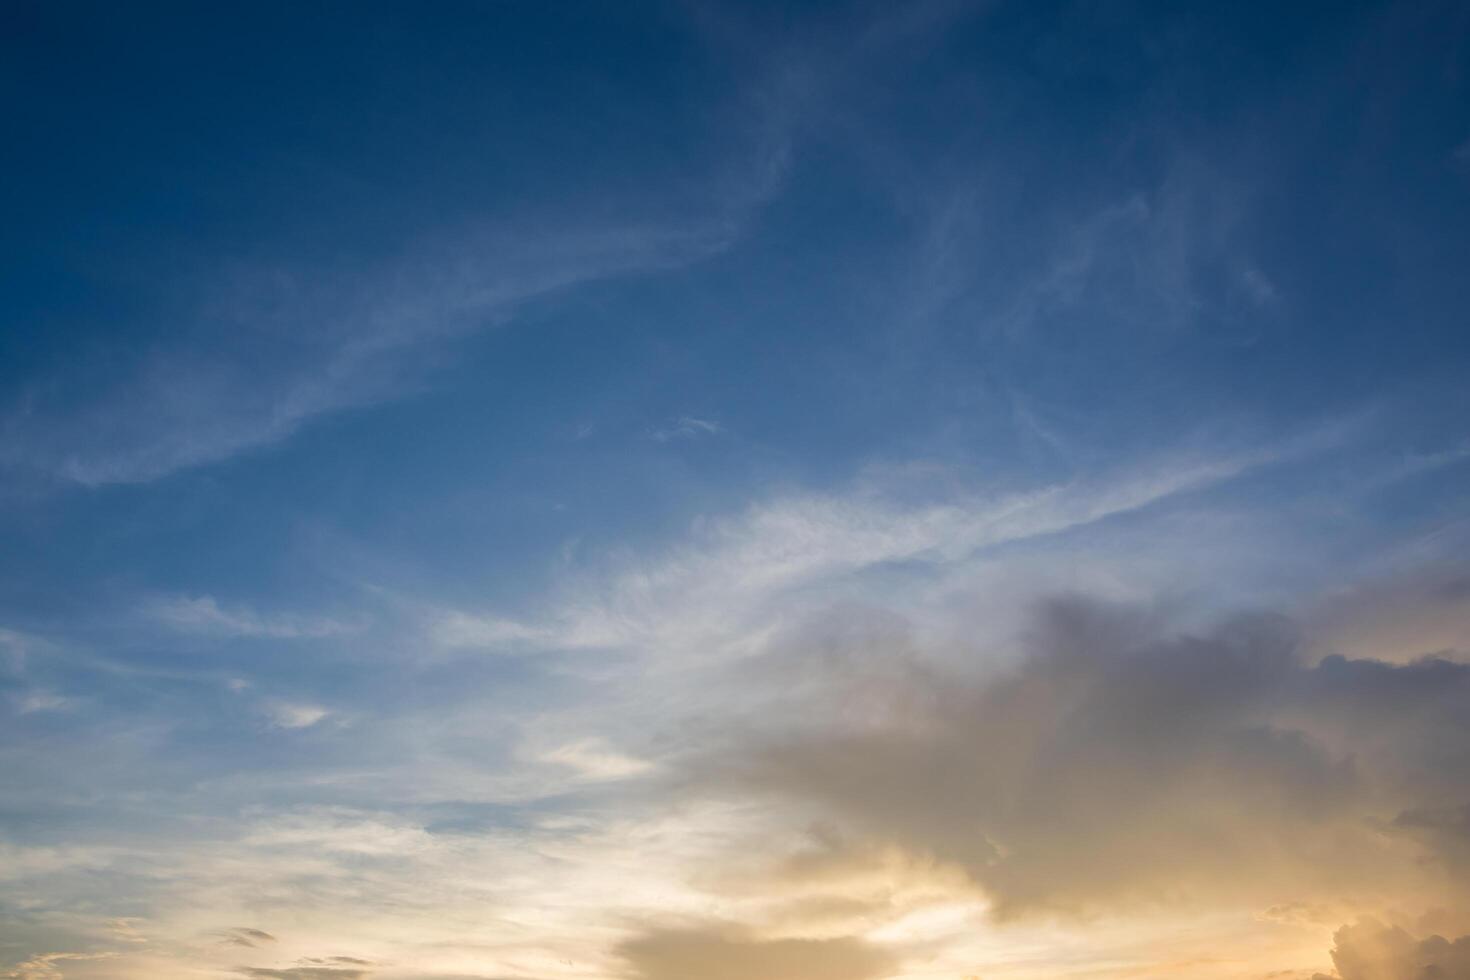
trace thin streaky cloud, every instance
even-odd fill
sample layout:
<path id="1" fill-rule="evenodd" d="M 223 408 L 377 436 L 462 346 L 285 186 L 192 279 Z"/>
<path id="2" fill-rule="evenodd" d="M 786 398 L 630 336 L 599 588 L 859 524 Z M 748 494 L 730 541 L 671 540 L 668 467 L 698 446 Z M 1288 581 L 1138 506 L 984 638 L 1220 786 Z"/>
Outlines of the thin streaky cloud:
<path id="1" fill-rule="evenodd" d="M 886 564 L 911 561 L 942 565 L 963 561 L 986 548 L 1061 533 L 1144 508 L 1179 494 L 1205 489 L 1284 458 L 1278 450 L 1205 459 L 1162 463 L 1098 480 L 1048 486 L 1012 494 L 977 497 L 911 507 L 897 505 L 867 491 L 845 496 L 800 496 L 778 499 L 706 525 L 691 542 L 660 556 L 643 559 L 571 595 L 545 618 L 524 624 L 458 612 L 450 620 L 456 640 L 475 639 L 488 645 L 514 640 L 552 648 L 630 647 L 685 659 L 699 650 L 715 656 L 725 642 L 741 648 L 740 627 L 756 617 L 769 616 L 784 595 L 839 582 Z"/>
<path id="2" fill-rule="evenodd" d="M 325 617 L 296 615 L 284 613 L 264 614 L 250 608 L 222 606 L 212 595 L 191 596 L 180 595 L 156 598 L 144 607 L 147 617 L 169 628 L 184 633 L 237 637 L 264 637 L 278 639 L 306 639 L 323 638 L 361 630 L 364 624 L 341 621 Z"/>

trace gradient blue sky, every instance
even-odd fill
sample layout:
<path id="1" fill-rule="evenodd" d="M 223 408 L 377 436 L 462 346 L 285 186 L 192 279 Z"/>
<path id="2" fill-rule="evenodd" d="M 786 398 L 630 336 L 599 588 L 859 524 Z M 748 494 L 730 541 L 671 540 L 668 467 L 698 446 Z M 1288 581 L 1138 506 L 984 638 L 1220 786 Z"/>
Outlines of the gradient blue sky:
<path id="1" fill-rule="evenodd" d="M 566 3 L 56 4 L 12 0 L 0 12 L 0 249 L 0 977 L 763 980 L 906 978 L 1419 976 L 1442 935 L 1470 934 L 1470 902 L 1453 880 L 1470 866 L 1470 568 L 1470 12 L 1463 3 Z M 1089 691 L 1173 685 L 1180 663 L 1183 679 L 1142 744 L 1115 726 L 1148 708 L 1131 698 L 1041 703 L 994 732 L 971 725 L 1075 669 Z M 1039 822 L 992 807 L 1092 768 L 1136 781 L 1146 812 L 1083 792 Z M 1296 803 L 1227 818 L 1205 784 L 1280 802 L 1306 781 L 1337 802 L 1330 816 Z M 1051 750 L 1021 759 L 988 757 L 1035 718 Z M 1269 684 L 1215 709 L 1212 694 L 1270 661 Z M 1262 754 L 1312 770 L 1262 769 L 1244 731 L 1283 740 Z M 1182 720 L 1215 710 L 1230 726 L 1181 735 Z M 1146 746 L 1194 745 L 1180 769 Z M 1383 845 L 1351 875 L 1341 857 Z M 1098 740 L 1118 750 L 1075 769 Z"/>

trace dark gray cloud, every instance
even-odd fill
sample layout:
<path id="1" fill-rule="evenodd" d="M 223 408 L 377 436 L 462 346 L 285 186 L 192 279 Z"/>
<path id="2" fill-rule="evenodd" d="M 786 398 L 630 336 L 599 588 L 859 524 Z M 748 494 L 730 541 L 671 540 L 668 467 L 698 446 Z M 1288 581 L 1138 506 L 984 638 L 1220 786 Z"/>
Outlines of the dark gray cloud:
<path id="1" fill-rule="evenodd" d="M 238 972 L 243 976 L 263 980 L 363 980 L 371 974 L 374 965 L 371 961 L 346 955 L 332 955 L 323 957 L 302 957 L 294 966 L 282 968 L 241 967 Z M 269 934 L 253 930 L 233 930 L 238 933 L 254 934 L 275 941 Z"/>
<path id="2" fill-rule="evenodd" d="M 754 736 L 713 770 L 725 786 L 815 804 L 845 829 L 961 867 L 994 900 L 997 916 L 1107 909 L 1133 903 L 1349 901 L 1457 901 L 1463 888 L 1464 812 L 1470 785 L 1470 665 L 1433 657 L 1398 663 L 1330 656 L 1315 663 L 1305 657 L 1293 624 L 1274 616 L 1245 617 L 1204 632 L 1179 631 L 1146 612 L 1071 599 L 1048 602 L 1036 614 L 1024 659 L 1006 674 L 979 683 L 919 670 L 900 676 L 884 720 L 775 736 Z M 831 696 L 846 696 L 840 675 Z"/>
<path id="3" fill-rule="evenodd" d="M 260 980 L 364 980 L 372 971 L 363 969 L 314 966 L 298 966 L 280 969 L 260 968 L 246 968 L 240 971 L 243 976 Z"/>

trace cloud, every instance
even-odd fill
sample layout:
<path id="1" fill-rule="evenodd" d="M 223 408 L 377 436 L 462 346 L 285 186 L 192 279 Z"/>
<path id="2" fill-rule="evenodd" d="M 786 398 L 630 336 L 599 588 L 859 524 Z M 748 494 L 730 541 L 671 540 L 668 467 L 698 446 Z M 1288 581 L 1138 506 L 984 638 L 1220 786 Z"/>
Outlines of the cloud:
<path id="1" fill-rule="evenodd" d="M 480 971 L 510 977 L 615 976 L 634 968 L 617 938 L 629 915 L 719 916 L 742 925 L 700 926 L 712 964 L 731 959 L 772 971 L 855 948 L 913 962 L 945 948 L 946 976 L 994 975 L 1028 948 L 1057 951 L 1075 934 L 1038 926 L 1039 913 L 1153 908 L 1311 906 L 1311 951 L 1304 977 L 1327 966 L 1323 916 L 1347 922 L 1365 903 L 1452 900 L 1463 779 L 1454 757 L 1466 701 L 1463 664 L 1405 657 L 1401 663 L 1307 655 L 1291 624 L 1275 616 L 1249 616 L 1212 629 L 1179 624 L 1162 610 L 1066 599 L 1042 605 L 1020 662 L 934 661 L 903 616 L 830 612 L 840 629 L 783 636 L 747 669 L 792 697 L 779 711 L 750 713 L 759 728 L 740 727 L 745 693 L 697 671 L 651 691 L 621 707 L 633 732 L 661 727 L 664 747 L 616 736 L 590 744 L 550 723 L 555 738 L 531 738 L 516 754 L 538 766 L 564 748 L 562 764 L 592 772 L 642 756 L 659 761 L 657 778 L 634 781 L 578 779 L 574 808 L 529 793 L 513 805 L 480 757 L 487 711 L 476 701 L 462 718 L 402 719 L 417 741 L 401 763 L 364 744 L 370 767 L 353 764 L 264 779 L 212 778 L 209 795 L 249 825 L 239 840 L 135 842 L 107 871 L 151 907 L 149 939 L 166 942 L 165 924 L 198 907 L 253 915 L 256 894 L 315 909 L 311 949 L 348 949 L 431 976 Z M 272 811 L 260 787 L 296 794 L 302 785 L 373 802 L 381 811 L 291 806 Z M 349 969 L 366 965 L 267 958 L 242 946 L 234 963 L 260 970 Z M 670 798 L 667 773 L 687 761 L 704 799 Z M 1116 962 L 1095 949 L 1071 971 L 1012 972 L 1021 978 L 1081 975 L 1081 963 Z M 794 687 L 770 672 L 775 657 L 813 680 Z M 678 717 L 699 712 L 703 696 L 726 712 L 683 726 Z M 1003 929 L 981 915 L 998 897 L 1009 902 Z M 671 958 L 699 944 L 669 942 L 642 948 Z M 1223 967 L 1194 966 L 1164 975 L 1229 976 Z M 1148 963 L 1147 941 L 1110 945 Z M 440 723 L 461 754 L 441 754 Z M 463 940 L 482 928 L 493 950 Z M 689 928 L 648 929 L 635 939 Z M 1292 915 L 1278 909 L 1267 932 Z"/>
<path id="2" fill-rule="evenodd" d="M 5 655 L 7 669 L 14 672 L 19 672 L 24 664 L 30 641 L 25 635 L 12 630 L 0 628 L 0 649 Z"/>
<path id="3" fill-rule="evenodd" d="M 323 957 L 302 957 L 295 966 L 280 968 L 243 967 L 239 969 L 240 975 L 261 980 L 363 980 L 374 973 L 372 962 L 356 957 L 336 955 Z"/>
<path id="4" fill-rule="evenodd" d="M 750 932 L 716 930 L 724 940 L 741 944 L 852 939 L 898 957 L 916 940 L 965 946 L 973 932 L 992 942 L 977 861 L 956 856 L 981 820 L 937 819 L 938 836 L 881 823 L 825 794 L 848 761 L 839 759 L 804 793 L 769 778 L 718 783 L 732 797 L 671 804 L 669 789 L 687 755 L 710 759 L 710 744 L 750 717 L 776 748 L 794 745 L 793 764 L 809 759 L 816 741 L 873 735 L 848 754 L 872 769 L 874 790 L 916 807 L 927 797 L 941 811 L 972 790 L 959 767 L 937 788 L 888 782 L 899 769 L 916 779 L 969 753 L 960 702 L 982 705 L 980 672 L 1004 662 L 968 646 L 944 668 L 927 662 L 934 621 L 951 615 L 967 643 L 988 626 L 965 603 L 1000 609 L 1031 588 L 1032 559 L 1068 564 L 1092 536 L 1050 538 L 1280 460 L 1285 453 L 1267 451 L 1169 460 L 1031 490 L 904 497 L 901 480 L 879 473 L 844 494 L 806 494 L 772 500 L 697 526 L 690 540 L 640 560 L 619 559 L 609 578 L 575 584 L 534 628 L 415 607 L 408 618 L 464 645 L 549 645 L 568 638 L 612 635 L 642 659 L 622 676 L 626 658 L 597 653 L 544 659 L 604 671 L 594 698 L 491 707 L 493 692 L 458 682 L 460 664 L 433 663 L 455 683 L 451 701 L 383 698 L 345 756 L 302 755 L 300 770 L 259 772 L 245 766 L 205 775 L 220 837 L 205 841 L 134 841 L 107 871 L 149 909 L 150 940 L 169 940 L 154 927 L 210 909 L 214 924 L 258 914 L 257 894 L 318 910 L 308 948 L 342 948 L 368 934 L 372 960 L 439 972 L 570 978 L 589 968 L 616 976 L 607 958 L 629 910 L 740 921 Z M 1358 799 L 1335 742 L 1314 755 L 1311 734 L 1302 738 L 1226 738 L 1219 754 L 1262 757 L 1304 777 L 1295 796 Z M 1399 814 L 1445 808 L 1427 794 L 1393 792 L 1371 827 L 1344 813 L 1344 833 L 1372 843 L 1365 856 L 1424 855 L 1430 830 Z M 1113 547 L 1123 534 L 1165 539 L 1179 564 L 1210 566 L 1209 535 L 1172 536 L 1151 519 L 1097 529 Z M 1174 633 L 1145 610 L 1114 610 L 1096 622 L 1136 622 L 1138 643 L 1168 646 Z M 896 765 L 891 747 L 925 732 L 925 723 L 955 732 L 933 757 L 917 751 Z M 259 969 L 346 968 L 236 951 L 235 963 Z M 1254 783 L 1242 776 L 1218 792 L 1239 810 L 1253 804 L 1249 790 L 1273 784 L 1268 765 Z M 724 855 L 739 852 L 745 865 L 777 865 L 736 885 Z M 1116 896 L 1065 886 L 1063 900 L 1109 907 Z M 282 708 L 328 709 L 264 684 L 262 697 L 282 696 Z M 1214 879 L 1184 865 L 1181 884 L 1199 896 Z M 84 876 L 56 874 L 44 887 L 63 896 Z M 1316 669 L 1318 660 L 1292 653 L 1287 676 Z M 1157 882 L 1119 878 L 1140 902 Z M 839 829 L 810 841 L 805 829 L 815 818 Z M 1313 897 L 1273 893 L 1253 909 Z M 983 829 L 999 845 L 1013 828 L 1003 822 Z M 804 632 L 804 623 L 831 619 L 842 629 Z M 1172 527 L 1197 527 L 1193 503 Z M 431 677 L 397 662 L 392 677 Z M 494 951 L 464 940 L 493 933 Z M 530 926 L 517 916 L 526 908 L 544 910 Z M 1293 857 L 1286 854 L 1277 881 L 1290 879 Z M 1058 767 L 1044 771 L 1075 782 L 1078 773 Z M 716 751 L 724 774 L 741 767 Z M 1114 828 L 1129 817 L 1122 809 L 1104 822 Z M 1329 778 L 1313 784 L 1324 756 Z M 1114 843 L 1094 837 L 1104 858 Z M 506 918 L 492 929 L 475 918 Z M 1205 647 L 1224 642 L 1206 630 Z"/>
<path id="5" fill-rule="evenodd" d="M 33 690 L 25 693 L 16 700 L 16 711 L 21 715 L 42 712 L 62 710 L 70 705 L 70 699 L 46 690 Z"/>
<path id="6" fill-rule="evenodd" d="M 639 980 L 749 980 L 758 976 L 762 980 L 871 980 L 892 975 L 898 966 L 888 953 L 854 938 L 815 940 L 782 939 L 760 940 L 733 931 L 707 927 L 652 930 L 623 942 L 618 948 Z"/>
<path id="7" fill-rule="evenodd" d="M 253 947 L 262 942 L 271 943 L 277 942 L 276 937 L 267 932 L 255 928 L 239 927 L 228 930 L 225 942 L 234 945 Z"/>
<path id="8" fill-rule="evenodd" d="M 149 940 L 137 930 L 135 923 L 144 921 L 136 918 L 123 917 L 110 920 L 107 924 L 107 932 L 120 941 L 132 944 L 146 944 Z"/>
<path id="9" fill-rule="evenodd" d="M 223 608 L 212 595 L 190 596 L 177 595 L 157 598 L 146 607 L 146 614 L 152 619 L 180 632 L 231 637 L 264 637 L 278 639 L 320 638 L 353 631 L 361 627 L 324 617 L 286 615 L 265 615 L 247 608 Z"/>
<path id="10" fill-rule="evenodd" d="M 36 955 L 17 965 L 10 971 L 0 976 L 8 980 L 64 980 L 65 974 L 59 964 L 71 961 L 88 961 L 109 959 L 117 955 L 109 952 L 93 953 L 61 952 L 51 952 Z"/>
<path id="11" fill-rule="evenodd" d="M 281 442 L 317 418 L 401 397 L 427 383 L 458 338 L 513 322 L 530 306 L 594 283 L 681 269 L 723 252 L 739 239 L 752 216 L 778 193 L 784 182 L 795 137 L 810 106 L 811 73 L 788 70 L 805 60 L 797 53 L 772 65 L 742 90 L 760 93 L 746 102 L 712 108 L 729 116 L 720 132 L 734 135 L 716 167 L 677 189 L 651 188 L 600 217 L 569 216 L 554 209 L 492 218 L 469 216 L 453 227 L 432 229 L 401 243 L 396 255 L 352 269 L 288 267 L 267 262 L 252 268 L 221 267 L 194 287 L 209 298 L 169 335 L 171 340 L 122 357 L 112 354 L 29 383 L 0 422 L 0 465 L 86 486 L 143 483 Z"/>
<path id="12" fill-rule="evenodd" d="M 1442 564 L 1428 568 L 1398 571 L 1388 578 L 1339 586 L 1315 602 L 1309 616 L 1309 637 L 1313 650 L 1321 654 L 1333 651 L 1352 656 L 1368 656 L 1402 663 L 1430 651 L 1452 656 L 1470 656 L 1470 572 L 1460 566 Z"/>
<path id="13" fill-rule="evenodd" d="M 904 564 L 934 568 L 957 567 L 986 549 L 1065 532 L 1137 510 L 1183 493 L 1207 488 L 1297 452 L 1287 449 L 1161 459 L 1101 478 L 1054 484 L 1008 493 L 955 495 L 948 499 L 916 503 L 873 483 L 840 495 L 792 495 L 755 505 L 735 515 L 700 522 L 689 542 L 646 559 L 632 560 L 603 577 L 588 576 L 573 583 L 547 616 L 531 623 L 511 623 L 496 617 L 463 616 L 439 621 L 438 630 L 454 637 L 483 637 L 487 643 L 526 642 L 550 648 L 631 648 L 651 657 L 673 655 L 685 662 L 759 649 L 788 603 L 853 583 L 863 574 Z"/>
<path id="14" fill-rule="evenodd" d="M 431 834 L 415 824 L 367 817 L 347 811 L 324 808 L 304 812 L 257 826 L 245 840 L 252 846 L 278 850 L 295 849 L 314 852 L 369 857 L 408 856 L 433 850 L 436 842 Z"/>
<path id="15" fill-rule="evenodd" d="M 702 778 L 804 804 L 858 833 L 962 868 L 1003 920 L 1042 912 L 1067 914 L 1164 905 L 1265 905 L 1324 897 L 1359 902 L 1464 900 L 1466 880 L 1450 862 L 1460 855 L 1436 836 L 1446 824 L 1458 831 L 1458 815 L 1415 816 L 1432 802 L 1460 799 L 1470 748 L 1470 666 L 1431 657 L 1402 665 L 1332 656 L 1314 665 L 1302 662 L 1296 630 L 1279 616 L 1244 617 L 1207 632 L 1175 632 L 1148 611 L 1062 598 L 1042 605 L 1033 623 L 1026 658 L 1012 670 L 978 681 L 930 668 L 890 674 L 887 708 L 834 726 L 755 735 Z M 838 701 L 852 694 L 839 662 L 825 696 Z"/>
<path id="16" fill-rule="evenodd" d="M 587 738 L 563 745 L 541 756 L 544 761 L 571 768 L 584 778 L 591 780 L 610 780 L 623 779 L 647 773 L 653 768 L 649 762 L 618 752 L 601 739 Z"/>
<path id="17" fill-rule="evenodd" d="M 702 436 L 720 434 L 724 428 L 717 422 L 690 416 L 681 416 L 666 426 L 655 430 L 650 434 L 650 438 L 660 443 L 684 439 L 690 439 Z"/>
<path id="18" fill-rule="evenodd" d="M 314 966 L 299 966 L 279 969 L 244 967 L 239 975 L 260 980 L 362 980 L 371 975 L 372 970 L 348 967 Z"/>
<path id="19" fill-rule="evenodd" d="M 1251 211 L 1250 182 L 1190 153 L 1178 153 L 1160 182 L 1057 217 L 1043 260 L 1014 278 L 1020 283 L 994 313 L 985 313 L 1000 331 L 1014 339 L 1026 339 L 1036 332 L 1080 322 L 1093 331 L 1103 324 L 1158 332 L 1239 327 L 1279 305 L 1280 288 L 1252 256 L 1242 217 Z"/>
<path id="20" fill-rule="evenodd" d="M 1387 925 L 1375 919 L 1366 918 L 1336 931 L 1332 959 L 1340 980 L 1463 980 L 1470 977 L 1470 934 L 1451 941 L 1437 935 L 1419 940 L 1401 927 Z M 1332 980 L 1319 974 L 1318 980 Z"/>
<path id="21" fill-rule="evenodd" d="M 505 618 L 472 615 L 459 611 L 451 611 L 435 613 L 429 628 L 430 636 L 436 643 L 449 648 L 512 649 L 545 641 L 547 636 L 545 632 Z"/>
<path id="22" fill-rule="evenodd" d="M 34 385 L 24 402 L 0 424 L 0 463 L 45 471 L 58 478 L 85 485 L 147 482 L 184 468 L 206 464 L 285 439 L 315 417 L 400 396 L 430 374 L 445 344 L 474 331 L 510 321 L 525 304 L 590 282 L 684 266 L 724 249 L 738 232 L 744 208 L 756 206 L 754 200 L 728 212 L 721 204 L 708 214 L 677 225 L 632 219 L 629 223 L 537 231 L 508 227 L 472 233 L 457 240 L 408 247 L 406 255 L 381 267 L 336 275 L 268 269 L 236 274 L 237 282 L 220 286 L 219 309 L 204 311 L 191 339 L 140 354 L 128 370 L 109 369 L 108 377 L 78 401 L 74 379 Z"/>
<path id="23" fill-rule="evenodd" d="M 278 702 L 267 706 L 265 710 L 272 726 L 283 729 L 301 729 L 313 726 L 330 716 L 332 711 L 318 705 L 306 703 Z"/>
<path id="24" fill-rule="evenodd" d="M 553 206 L 518 213 L 465 216 L 452 227 L 429 228 L 399 242 L 395 254 L 355 267 L 299 267 L 271 261 L 231 266 L 222 255 L 204 258 L 214 269 L 190 285 L 206 299 L 167 330 L 167 340 L 138 351 L 107 350 L 24 386 L 0 421 L 0 465 L 86 486 L 144 483 L 282 442 L 317 418 L 401 397 L 429 381 L 456 339 L 514 322 L 530 307 L 594 283 L 685 268 L 728 250 L 785 184 L 797 141 L 847 80 L 862 77 L 877 62 L 931 41 L 971 4 L 929 2 L 894 16 L 862 11 L 840 30 L 794 43 L 788 33 L 753 30 L 703 4 L 690 11 L 696 32 L 722 57 L 736 58 L 743 75 L 735 94 L 708 107 L 720 120 L 709 170 L 671 186 L 602 191 L 594 217 Z"/>

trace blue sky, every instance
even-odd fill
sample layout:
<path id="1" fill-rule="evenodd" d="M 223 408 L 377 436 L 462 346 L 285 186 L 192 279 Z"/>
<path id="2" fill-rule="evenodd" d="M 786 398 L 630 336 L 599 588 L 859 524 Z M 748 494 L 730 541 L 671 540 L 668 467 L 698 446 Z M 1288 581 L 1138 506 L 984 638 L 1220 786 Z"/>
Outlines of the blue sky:
<path id="1" fill-rule="evenodd" d="M 1459 4 L 837 3 L 66 5 L 19 2 L 4 12 L 0 323 L 0 968 L 11 978 L 159 977 L 876 980 L 883 977 L 1413 977 L 1470 924 L 1461 887 L 1469 706 L 1470 368 L 1470 20 Z M 1108 772 L 1150 804 L 1139 814 L 1083 787 L 1082 771 Z M 994 801 L 1051 800 L 1043 786 L 1077 789 L 1024 820 Z M 1013 719 L 1001 709 L 1051 685 L 1097 699 L 1046 698 Z M 1335 802 L 1321 814 L 1287 790 L 1310 783 Z M 1052 748 L 1013 759 L 994 746 L 1030 738 Z M 1158 709 L 1154 741 L 1117 726 Z M 1151 827 L 1151 858 L 1121 827 Z M 1177 766 L 1148 746 L 1187 746 Z"/>

